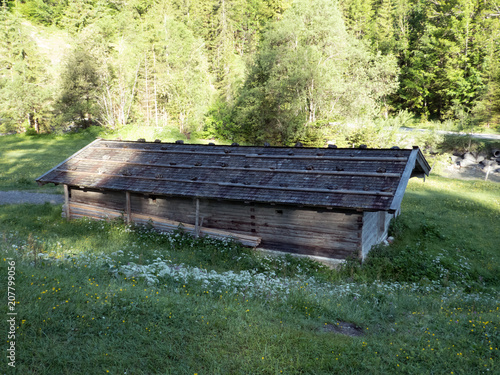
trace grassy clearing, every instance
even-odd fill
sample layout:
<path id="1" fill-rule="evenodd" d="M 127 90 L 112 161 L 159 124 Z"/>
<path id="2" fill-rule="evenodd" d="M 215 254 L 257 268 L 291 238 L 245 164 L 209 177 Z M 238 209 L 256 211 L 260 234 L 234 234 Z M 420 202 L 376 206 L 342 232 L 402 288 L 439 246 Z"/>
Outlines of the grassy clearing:
<path id="1" fill-rule="evenodd" d="M 33 190 L 39 188 L 34 180 L 98 137 L 110 139 L 136 140 L 143 137 L 148 141 L 159 139 L 165 142 L 174 142 L 178 140 L 187 140 L 185 135 L 174 129 L 162 129 L 151 127 L 136 127 L 128 126 L 113 132 L 97 127 L 93 127 L 77 133 L 71 133 L 64 135 L 49 134 L 35 135 L 18 134 L 0 137 L 0 190 Z M 55 188 L 51 185 L 42 187 L 44 192 L 54 191 L 62 192 L 61 188 Z M 190 139 L 190 143 L 206 143 L 209 141 L 198 139 Z"/>
<path id="2" fill-rule="evenodd" d="M 448 280 L 474 283 L 486 280 L 488 284 L 500 287 L 500 232 L 498 228 L 498 218 L 500 214 L 500 185 L 492 182 L 455 180 L 434 176 L 425 182 L 418 180 L 411 181 L 405 195 L 402 215 L 393 222 L 392 231 L 396 239 L 394 245 L 387 248 L 381 247 L 372 252 L 371 257 L 360 273 L 364 278 L 369 268 L 371 277 L 394 279 L 405 281 L 437 280 L 444 285 Z M 353 272 L 361 268 L 354 263 Z"/>
<path id="3" fill-rule="evenodd" d="M 426 182 L 411 181 L 403 203 L 403 213 L 394 225 L 395 243 L 389 247 L 376 249 L 365 266 L 350 261 L 341 271 L 329 270 L 309 261 L 263 257 L 229 242 L 194 240 L 179 233 L 168 235 L 130 228 L 122 223 L 79 221 L 68 223 L 60 218 L 61 206 L 0 205 L 1 259 L 0 273 L 5 283 L 9 257 L 16 261 L 16 369 L 18 374 L 196 374 L 333 374 L 441 373 L 446 374 L 496 373 L 500 371 L 500 352 L 499 235 L 497 218 L 500 213 L 500 189 L 496 184 L 432 178 Z M 333 333 L 332 328 L 342 321 L 354 323 L 364 335 L 353 337 Z M 5 323 L 1 325 L 0 337 L 7 336 Z M 5 357 L 0 364 L 8 372 Z M 1 313 L 6 316 L 8 307 L 4 305 Z"/>
<path id="4" fill-rule="evenodd" d="M 37 183 L 33 180 L 67 158 L 79 149 L 83 147 L 95 139 L 95 135 L 89 132 L 79 134 L 68 136 L 49 135 L 29 136 L 23 134 L 4 136 L 0 137 L 0 169 L 2 172 L 0 175 L 0 190 L 28 190 L 37 189 Z M 53 187 L 46 187 L 45 190 L 53 190 Z"/>
<path id="5" fill-rule="evenodd" d="M 0 372 L 24 374 L 228 374 L 333 374 L 441 373 L 468 374 L 499 372 L 500 266 L 498 219 L 500 212 L 500 185 L 488 182 L 450 180 L 433 176 L 425 182 L 416 179 L 410 182 L 403 204 L 403 214 L 393 223 L 394 245 L 374 249 L 365 265 L 350 260 L 340 271 L 332 271 L 310 261 L 263 257 L 229 242 L 194 240 L 181 234 L 162 235 L 146 230 L 137 230 L 120 223 L 81 221 L 67 222 L 61 219 L 61 207 L 48 205 L 22 205 L 0 206 L 0 275 L 2 286 L 6 285 L 9 262 L 15 261 L 16 323 L 16 372 L 7 366 L 7 358 L 0 360 Z M 99 134 L 92 130 L 68 136 L 9 136 L 0 138 L 0 189 L 33 189 L 35 178 L 99 136 L 115 138 L 117 134 Z M 121 129 L 123 139 L 156 138 L 170 141 L 182 138 L 177 134 L 135 133 L 133 129 Z M 342 322 L 354 323 L 364 335 L 352 337 L 332 332 Z M 0 329 L 0 335 L 6 342 L 8 325 L 4 322 Z M 5 303 L 0 312 L 6 318 L 8 307 Z"/>

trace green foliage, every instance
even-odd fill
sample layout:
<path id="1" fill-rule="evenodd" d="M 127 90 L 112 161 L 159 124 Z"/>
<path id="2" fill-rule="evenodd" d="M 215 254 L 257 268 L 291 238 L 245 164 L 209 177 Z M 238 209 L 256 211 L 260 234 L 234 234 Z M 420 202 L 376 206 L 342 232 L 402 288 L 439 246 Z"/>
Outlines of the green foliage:
<path id="1" fill-rule="evenodd" d="M 423 0 L 341 0 L 337 2 L 274 0 L 128 1 L 66 0 L 21 0 L 2 2 L 0 46 L 0 132 L 21 131 L 33 127 L 38 132 L 66 129 L 74 121 L 86 124 L 82 117 L 114 130 L 129 124 L 174 128 L 187 135 L 201 131 L 220 138 L 258 143 L 272 140 L 275 144 L 287 144 L 300 140 L 309 144 L 320 144 L 326 130 L 309 124 L 317 122 L 370 122 L 379 117 L 387 119 L 400 110 L 408 110 L 425 120 L 454 121 L 461 131 L 481 127 L 496 130 L 500 125 L 499 43 L 500 27 L 494 2 L 474 0 L 433 1 Z M 69 70 L 63 64 L 69 62 L 82 46 L 95 67 L 98 87 L 86 98 L 60 101 L 67 94 Z"/>
<path id="2" fill-rule="evenodd" d="M 0 159 L 0 168 L 2 172 L 0 175 L 0 190 L 23 190 L 36 189 L 37 185 L 35 179 L 95 139 L 98 134 L 98 128 L 94 127 L 81 132 L 62 136 L 51 134 L 37 134 L 32 130 L 24 134 L 11 135 L 2 137 L 0 144 L 0 154 L 3 156 Z M 45 190 L 53 187 L 45 186 Z"/>
<path id="3" fill-rule="evenodd" d="M 142 97 L 147 101 L 145 117 L 146 123 L 161 126 L 158 117 L 162 116 L 166 119 L 162 123 L 173 122 L 181 133 L 187 133 L 192 131 L 201 130 L 204 115 L 211 100 L 214 92 L 211 87 L 210 77 L 208 62 L 203 49 L 204 42 L 198 38 L 183 24 L 168 17 L 166 11 L 157 8 L 157 13 L 147 20 L 150 32 L 147 46 L 151 49 L 143 51 L 146 55 L 142 86 Z M 151 69 L 147 74 L 146 69 Z"/>
<path id="4" fill-rule="evenodd" d="M 203 130 L 200 134 L 202 137 L 207 138 L 215 137 L 228 140 L 236 140 L 235 136 L 239 131 L 238 125 L 232 122 L 232 109 L 228 103 L 220 98 L 213 103 L 208 112 L 204 122 L 204 126 Z"/>
<path id="5" fill-rule="evenodd" d="M 28 19 L 36 23 L 47 25 L 57 24 L 61 18 L 67 4 L 67 0 L 27 0 L 20 2 L 16 1 L 12 3 L 17 4 L 17 11 Z"/>
<path id="6" fill-rule="evenodd" d="M 475 121 L 490 126 L 497 123 L 496 119 L 498 111 L 490 99 L 496 95 L 495 73 L 499 58 L 498 41 L 500 37 L 498 18 L 494 14 L 498 13 L 493 3 L 474 0 L 436 1 L 384 1 L 342 0 L 341 4 L 348 28 L 359 38 L 370 42 L 373 50 L 378 50 L 385 54 L 392 53 L 398 56 L 399 64 L 401 68 L 400 87 L 396 95 L 392 96 L 390 103 L 399 108 L 407 108 L 425 118 L 452 119 L 458 118 L 456 108 L 460 108 L 469 114 L 475 105 Z"/>
<path id="7" fill-rule="evenodd" d="M 0 12 L 0 24 L 3 26 L 0 31 L 0 99 L 2 103 L 0 110 L 0 131 L 20 131 L 25 123 L 27 128 L 34 127 L 37 133 L 45 126 L 49 116 L 49 104 L 51 97 L 51 86 L 50 79 L 45 66 L 47 62 L 39 52 L 35 42 L 30 34 L 30 30 L 23 24 L 22 19 L 2 8 Z"/>
<path id="8" fill-rule="evenodd" d="M 370 118 L 377 110 L 378 100 L 391 93 L 396 86 L 396 70 L 395 61 L 389 56 L 371 55 L 362 43 L 358 42 L 346 32 L 339 10 L 334 3 L 319 0 L 312 3 L 297 1 L 285 12 L 282 20 L 274 24 L 267 30 L 248 79 L 242 89 L 234 110 L 234 122 L 243 127 L 241 137 L 253 143 L 271 140 L 278 144 L 287 144 L 302 137 L 307 130 L 307 124 L 320 120 L 360 117 Z"/>
<path id="9" fill-rule="evenodd" d="M 82 47 L 76 49 L 68 59 L 65 66 L 62 76 L 61 96 L 58 102 L 57 110 L 64 121 L 69 122 L 73 122 L 79 127 L 85 128 L 91 125 L 98 112 L 96 108 L 98 93 L 98 88 L 100 84 L 96 65 L 92 55 Z"/>

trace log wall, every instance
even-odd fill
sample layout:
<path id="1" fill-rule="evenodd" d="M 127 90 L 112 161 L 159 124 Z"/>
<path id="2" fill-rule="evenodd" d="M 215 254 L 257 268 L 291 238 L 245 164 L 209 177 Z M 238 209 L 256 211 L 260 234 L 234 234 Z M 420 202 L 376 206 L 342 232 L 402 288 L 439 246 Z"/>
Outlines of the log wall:
<path id="1" fill-rule="evenodd" d="M 388 232 L 389 224 L 394 215 L 384 211 L 379 211 L 377 212 L 364 212 L 363 217 L 362 240 L 362 250 L 361 254 L 363 259 L 365 258 L 372 246 L 373 246 L 385 240 Z"/>
<path id="2" fill-rule="evenodd" d="M 362 247 L 362 238 L 363 214 L 355 211 L 344 212 L 320 208 L 315 208 L 240 202 L 199 199 L 198 223 L 203 229 L 212 228 L 244 235 L 254 236 L 261 239 L 261 247 L 274 250 L 342 259 L 350 255 L 358 256 Z M 175 197 L 147 197 L 136 194 L 130 194 L 130 213 L 132 222 L 149 216 L 196 226 L 196 199 Z M 125 192 L 107 192 L 85 191 L 72 187 L 70 197 L 70 206 L 86 205 L 86 212 L 77 213 L 73 210 L 70 217 L 93 216 L 103 216 L 109 210 L 109 217 L 115 217 L 120 211 L 127 220 L 127 200 Z M 100 207 L 93 213 L 89 211 L 88 206 Z"/>

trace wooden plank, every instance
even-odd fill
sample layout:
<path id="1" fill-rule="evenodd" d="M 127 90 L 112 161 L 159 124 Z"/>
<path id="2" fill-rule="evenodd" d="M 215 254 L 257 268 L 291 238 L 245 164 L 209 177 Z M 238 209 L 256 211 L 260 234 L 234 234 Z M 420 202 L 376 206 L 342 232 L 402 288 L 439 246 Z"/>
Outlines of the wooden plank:
<path id="1" fill-rule="evenodd" d="M 391 213 L 397 212 L 399 210 L 405 191 L 415 165 L 418 154 L 420 151 L 418 147 L 415 147 L 412 151 L 408 159 L 408 161 L 397 188 L 391 205 L 389 211 Z"/>
<path id="2" fill-rule="evenodd" d="M 394 194 L 390 192 L 376 191 L 353 190 L 337 189 L 337 190 L 294 187 L 282 187 L 271 185 L 248 185 L 237 183 L 230 183 L 211 181 L 197 181 L 181 179 L 158 178 L 154 177 L 134 176 L 127 176 L 116 174 L 106 174 L 105 176 L 126 179 L 134 179 L 143 180 L 160 181 L 184 183 L 207 184 L 223 186 L 261 189 L 288 191 L 313 192 L 335 194 L 364 195 L 389 196 L 393 196 Z M 59 171 L 70 174 L 79 174 L 98 175 L 103 176 L 101 173 L 94 172 L 78 172 L 67 170 L 61 170 Z"/>
<path id="3" fill-rule="evenodd" d="M 69 220 L 70 220 L 70 211 L 71 213 L 70 207 L 69 192 L 69 188 L 67 184 L 64 184 L 64 190 L 65 204 L 64 204 L 66 219 Z"/>
<path id="4" fill-rule="evenodd" d="M 125 216 L 123 211 L 121 211 L 107 208 L 86 204 L 70 202 L 71 210 L 71 215 L 72 219 L 76 215 L 91 217 L 92 218 L 104 220 L 117 218 Z"/>
<path id="5" fill-rule="evenodd" d="M 198 237 L 200 232 L 199 223 L 199 199 L 195 199 L 195 238 L 197 238 Z"/>
<path id="6" fill-rule="evenodd" d="M 131 211 L 132 213 L 131 206 L 131 201 L 130 192 L 128 191 L 125 192 L 126 196 L 126 212 L 127 224 L 131 224 L 132 220 L 132 216 Z"/>
<path id="7" fill-rule="evenodd" d="M 334 226 L 349 226 L 356 227 L 358 224 L 357 220 L 361 213 L 352 213 L 347 215 L 343 212 L 321 209 L 296 208 L 292 206 L 281 205 L 271 206 L 263 204 L 245 205 L 227 201 L 219 202 L 208 200 L 200 200 L 200 217 L 203 216 L 206 224 L 213 227 L 224 224 L 236 228 L 249 227 L 251 222 L 262 226 L 278 224 L 295 225 L 298 230 L 311 226 L 317 229 L 331 230 Z M 170 219 L 194 224 L 196 223 L 192 208 L 192 198 L 180 198 L 174 197 L 166 199 L 158 198 L 154 204 L 149 204 L 147 200 L 133 195 L 133 204 L 140 209 L 141 213 L 145 213 Z"/>
<path id="8" fill-rule="evenodd" d="M 320 256 L 339 259 L 344 259 L 350 255 L 357 254 L 359 250 L 358 245 L 354 244 L 348 248 L 321 248 L 309 246 L 296 246 L 292 244 L 288 244 L 274 241 L 267 241 L 263 239 L 261 243 L 260 247 L 271 250 L 276 250 L 291 253 Z"/>
<path id="9" fill-rule="evenodd" d="M 222 186 L 241 187 L 247 188 L 266 189 L 270 190 L 293 191 L 316 192 L 322 193 L 341 194 L 368 195 L 393 196 L 393 193 L 380 191 L 349 190 L 322 189 L 308 188 L 282 187 L 270 185 L 248 185 L 236 183 L 223 183 L 221 182 L 217 184 Z"/>
<path id="10" fill-rule="evenodd" d="M 232 167 L 224 167 L 215 165 L 207 166 L 202 165 L 200 166 L 181 164 L 174 165 L 158 163 L 144 163 L 113 160 L 106 160 L 94 158 L 76 158 L 73 160 L 82 161 L 89 161 L 102 162 L 114 164 L 149 167 L 156 167 L 176 169 L 205 169 L 228 170 L 234 171 L 257 172 L 279 173 L 302 174 L 316 174 L 327 175 L 350 176 L 371 177 L 398 178 L 402 175 L 399 173 L 390 173 L 366 172 L 344 171 L 309 170 L 283 169 L 258 168 Z"/>
<path id="11" fill-rule="evenodd" d="M 72 192 L 71 201 L 74 202 L 86 203 L 99 206 L 107 207 L 118 210 L 122 210 L 124 206 L 123 197 L 123 191 L 112 191 L 108 190 L 104 191 L 95 191 L 91 190 L 85 191 L 75 187 L 72 187 L 71 192 Z"/>
<path id="12" fill-rule="evenodd" d="M 79 203 L 71 203 L 73 214 L 72 218 L 81 217 L 89 217 L 102 220 L 110 218 L 117 218 L 123 216 L 123 212 L 116 210 Z M 194 225 L 186 224 L 180 222 L 149 215 L 134 213 L 132 212 L 131 217 L 133 222 L 141 224 L 146 224 L 152 221 L 154 226 L 164 230 L 175 230 L 182 224 L 183 229 L 190 233 L 194 233 Z M 254 247 L 258 246 L 261 240 L 260 237 L 249 235 L 245 235 L 223 230 L 203 227 L 205 228 L 200 228 L 200 235 L 205 235 L 217 238 L 233 238 L 238 242 L 245 246 Z"/>
<path id="13" fill-rule="evenodd" d="M 92 142 L 63 161 L 47 172 L 35 179 L 36 182 L 37 180 L 38 185 L 43 185 L 46 183 L 44 182 L 38 181 L 40 180 L 53 171 L 58 169 L 61 166 L 71 159 L 75 158 L 78 155 L 94 145 L 96 143 L 100 141 L 100 139 L 97 139 Z"/>
<path id="14" fill-rule="evenodd" d="M 211 237 L 222 238 L 234 238 L 238 242 L 246 246 L 255 247 L 260 243 L 261 239 L 260 237 L 248 235 L 244 235 L 236 233 L 218 229 L 204 227 L 200 229 L 200 235 L 207 235 Z M 155 225 L 173 230 L 178 228 L 182 224 L 182 228 L 186 231 L 192 233 L 195 231 L 194 225 L 182 223 L 157 217 L 151 217 L 150 215 L 146 215 L 133 213 L 132 216 L 134 222 L 139 223 L 146 223 L 152 220 L 154 225 Z"/>
<path id="15" fill-rule="evenodd" d="M 393 162 L 396 161 L 405 161 L 408 159 L 405 157 L 367 157 L 345 156 L 323 156 L 301 155 L 295 155 L 291 156 L 287 155 L 264 155 L 252 154 L 248 154 L 244 157 L 251 158 L 276 159 L 306 159 L 325 160 L 348 161 L 376 161 L 374 162 L 383 161 Z M 236 154 L 230 154 L 231 156 Z"/>
<path id="16" fill-rule="evenodd" d="M 230 152 L 232 153 L 203 151 L 199 150 L 192 151 L 176 150 L 174 149 L 168 150 L 148 149 L 128 148 L 125 150 L 143 153 L 164 153 L 175 154 L 198 155 L 209 155 L 230 157 L 235 156 L 249 158 L 278 159 L 307 159 L 330 160 L 334 160 L 373 161 L 406 161 L 407 157 L 368 157 L 346 156 L 328 156 L 306 155 L 288 155 L 283 152 L 283 154 L 275 155 L 265 155 Z M 94 149 L 104 149 L 108 150 L 113 149 L 122 150 L 124 147 L 106 147 L 98 146 Z M 328 149 L 324 148 L 325 152 L 329 152 Z M 401 152 L 406 150 L 397 150 Z"/>

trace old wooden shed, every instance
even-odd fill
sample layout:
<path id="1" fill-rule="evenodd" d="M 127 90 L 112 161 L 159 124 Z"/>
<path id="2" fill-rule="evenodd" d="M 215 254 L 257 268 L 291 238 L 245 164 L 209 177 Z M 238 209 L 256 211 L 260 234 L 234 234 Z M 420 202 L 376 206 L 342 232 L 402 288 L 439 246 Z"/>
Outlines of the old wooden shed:
<path id="1" fill-rule="evenodd" d="M 342 259 L 350 255 L 364 257 L 372 246 L 386 239 L 390 219 L 398 213 L 408 181 L 412 176 L 429 174 L 430 168 L 418 147 L 411 149 L 346 149 L 332 148 L 229 146 L 150 142 L 112 141 L 98 139 L 37 179 L 38 184 L 64 184 L 66 200 L 63 211 L 67 218 L 87 217 L 105 219 L 123 216 L 128 222 L 149 223 L 162 230 L 174 229 L 182 222 L 185 229 L 201 235 L 232 236 L 244 244 L 272 250 Z"/>

